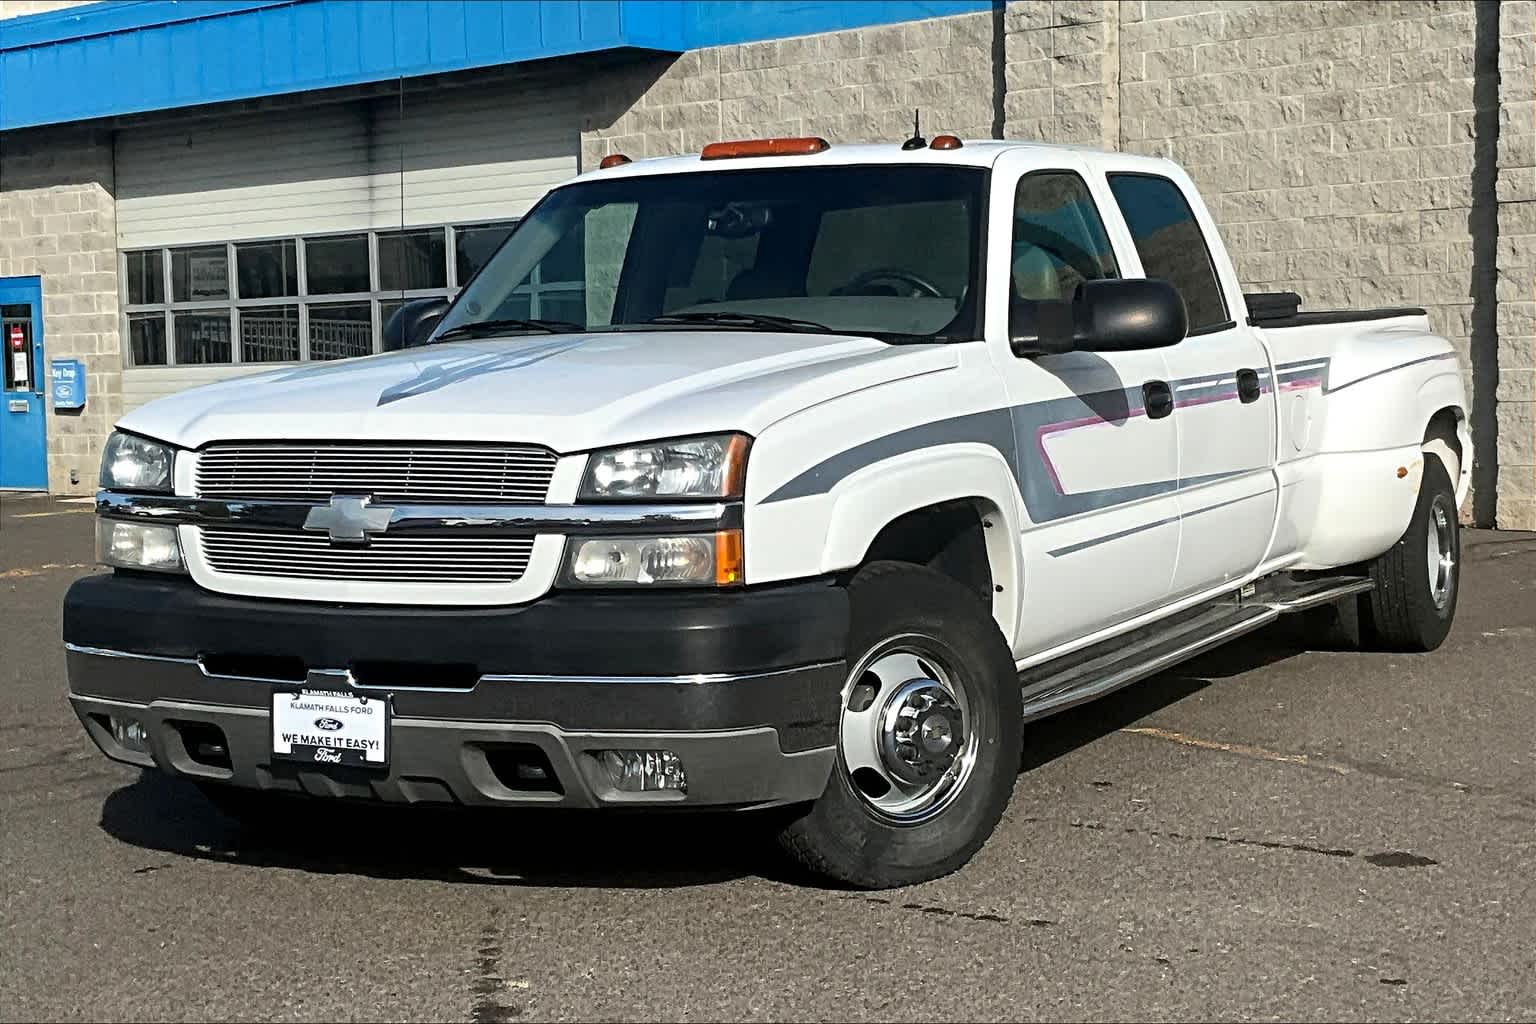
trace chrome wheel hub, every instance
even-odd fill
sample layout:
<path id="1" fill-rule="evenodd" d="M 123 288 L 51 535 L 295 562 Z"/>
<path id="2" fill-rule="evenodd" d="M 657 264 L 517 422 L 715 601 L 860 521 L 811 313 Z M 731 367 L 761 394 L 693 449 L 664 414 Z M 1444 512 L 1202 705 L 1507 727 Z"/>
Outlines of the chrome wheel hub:
<path id="1" fill-rule="evenodd" d="M 876 645 L 855 666 L 845 690 L 839 737 L 843 768 L 855 793 L 878 815 L 896 823 L 914 824 L 940 813 L 957 796 L 973 771 L 977 749 L 966 690 L 938 643 L 929 637 L 903 634 Z"/>
<path id="2" fill-rule="evenodd" d="M 1438 495 L 1431 506 L 1427 532 L 1427 558 L 1426 562 L 1431 596 L 1437 609 L 1443 609 L 1449 601 L 1453 587 L 1455 572 L 1455 531 L 1457 527 L 1454 511 L 1450 509 L 1444 495 Z"/>

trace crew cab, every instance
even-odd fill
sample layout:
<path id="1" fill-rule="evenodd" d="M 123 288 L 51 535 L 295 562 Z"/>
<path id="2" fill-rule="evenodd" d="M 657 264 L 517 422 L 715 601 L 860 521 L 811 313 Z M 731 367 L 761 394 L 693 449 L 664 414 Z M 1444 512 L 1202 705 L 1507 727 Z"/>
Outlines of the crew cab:
<path id="1" fill-rule="evenodd" d="M 884 146 L 783 138 L 711 145 L 698 155 L 631 161 L 619 155 L 546 195 L 456 299 L 409 302 L 390 320 L 380 355 L 258 374 L 166 397 L 123 416 L 106 448 L 97 503 L 99 559 L 114 570 L 75 582 L 63 610 L 71 703 L 106 756 L 194 780 L 225 809 L 281 827 L 295 798 L 606 809 L 769 808 L 783 846 L 811 869 L 858 887 L 905 885 L 957 869 L 987 840 L 1017 785 L 1025 726 L 1296 612 L 1374 649 L 1431 650 L 1446 637 L 1458 600 L 1458 512 L 1472 468 L 1466 400 L 1458 358 L 1418 309 L 1306 312 L 1292 293 L 1245 295 L 1210 215 L 1187 174 L 1166 159 L 944 136 Z"/>

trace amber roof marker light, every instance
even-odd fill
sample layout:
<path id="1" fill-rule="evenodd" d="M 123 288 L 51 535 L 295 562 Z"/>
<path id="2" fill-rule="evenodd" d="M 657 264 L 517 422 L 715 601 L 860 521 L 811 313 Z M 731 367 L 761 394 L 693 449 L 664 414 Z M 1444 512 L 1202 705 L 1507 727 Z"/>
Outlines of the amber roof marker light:
<path id="1" fill-rule="evenodd" d="M 817 137 L 795 137 L 715 142 L 705 146 L 699 155 L 702 160 L 773 156 L 808 155 L 823 152 L 831 147 L 825 139 Z"/>
<path id="2" fill-rule="evenodd" d="M 935 136 L 929 146 L 930 149 L 937 150 L 951 150 L 961 148 L 963 144 L 962 140 L 953 135 L 944 134 Z"/>
<path id="3" fill-rule="evenodd" d="M 632 162 L 631 158 L 623 154 L 616 153 L 607 155 L 601 158 L 598 166 L 600 170 L 606 170 L 611 168 L 628 164 Z"/>

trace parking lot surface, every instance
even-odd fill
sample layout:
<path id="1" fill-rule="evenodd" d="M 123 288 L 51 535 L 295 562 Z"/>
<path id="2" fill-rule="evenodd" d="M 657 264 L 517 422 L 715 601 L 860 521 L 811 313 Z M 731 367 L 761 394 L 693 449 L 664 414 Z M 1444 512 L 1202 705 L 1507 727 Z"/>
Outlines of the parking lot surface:
<path id="1" fill-rule="evenodd" d="M 786 866 L 749 817 L 605 817 L 383 810 L 298 818 L 291 835 L 252 836 L 217 814 L 191 786 L 104 760 L 66 706 L 59 605 L 70 581 L 92 569 L 90 505 L 3 497 L 0 510 L 0 1019 L 667 1019 L 1316 1018 L 1515 1019 L 1536 1017 L 1536 534 L 1467 533 L 1459 622 L 1445 648 L 1427 657 L 1303 651 L 1282 626 L 1030 730 L 1012 805 L 990 844 L 959 874 L 911 889 L 871 894 L 825 889 Z"/>

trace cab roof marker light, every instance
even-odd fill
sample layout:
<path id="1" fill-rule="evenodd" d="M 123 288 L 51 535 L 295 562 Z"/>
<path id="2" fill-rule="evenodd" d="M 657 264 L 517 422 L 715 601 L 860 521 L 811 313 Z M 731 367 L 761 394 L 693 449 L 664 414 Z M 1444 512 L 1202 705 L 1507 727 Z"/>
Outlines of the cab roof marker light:
<path id="1" fill-rule="evenodd" d="M 631 163 L 633 161 L 627 155 L 620 153 L 614 153 L 602 157 L 598 166 L 600 170 L 605 170 Z"/>
<path id="2" fill-rule="evenodd" d="M 928 147 L 934 150 L 949 150 L 958 149 L 963 146 L 963 141 L 956 136 L 947 134 L 934 136 L 934 138 Z"/>
<path id="3" fill-rule="evenodd" d="M 831 147 L 825 139 L 818 137 L 793 137 L 717 142 L 706 145 L 701 152 L 700 159 L 705 160 L 771 156 L 808 155 L 822 152 Z"/>

